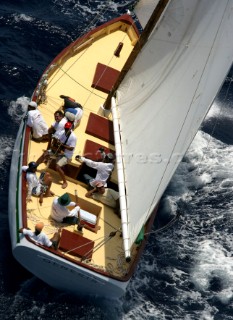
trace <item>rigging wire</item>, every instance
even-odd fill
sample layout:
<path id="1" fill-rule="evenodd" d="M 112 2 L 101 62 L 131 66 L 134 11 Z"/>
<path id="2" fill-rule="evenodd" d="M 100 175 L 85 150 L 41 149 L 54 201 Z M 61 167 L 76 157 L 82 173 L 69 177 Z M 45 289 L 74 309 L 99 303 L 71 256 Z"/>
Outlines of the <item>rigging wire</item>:
<path id="1" fill-rule="evenodd" d="M 69 253 L 77 249 L 79 249 L 88 245 L 93 242 L 91 239 L 90 241 L 81 245 L 75 247 L 67 251 L 64 251 L 64 255 L 65 254 Z M 101 237 L 95 240 L 96 241 L 97 241 L 101 239 L 103 240 L 99 241 L 101 242 L 105 239 L 102 239 L 103 238 L 105 237 Z"/>
<path id="2" fill-rule="evenodd" d="M 93 90 L 90 90 L 75 79 L 71 76 L 70 76 L 68 72 L 73 65 L 81 58 L 79 57 L 78 57 L 75 62 L 71 65 L 67 71 L 63 70 L 60 66 L 57 66 L 59 70 L 60 69 L 63 73 L 63 75 L 59 76 L 61 77 L 57 79 L 56 82 L 55 81 L 47 91 L 48 92 L 64 75 L 66 75 L 73 81 L 81 87 L 87 91 L 89 91 L 91 95 L 92 94 L 93 94 L 98 97 L 104 100 L 105 100 L 105 98 L 101 96 L 96 93 L 93 92 Z M 88 49 L 88 48 L 82 53 L 84 54 Z M 86 102 L 83 104 L 85 107 Z"/>
<path id="3" fill-rule="evenodd" d="M 94 95 L 100 98 L 101 99 L 105 100 L 105 98 L 98 94 L 94 92 L 95 87 L 93 90 L 90 90 L 84 86 L 71 76 L 68 72 L 77 61 L 85 54 L 88 49 L 87 47 L 82 53 L 73 63 L 68 69 L 67 71 L 63 70 L 58 64 L 57 68 L 61 70 L 64 73 L 47 89 L 46 96 L 48 91 L 65 75 L 66 75 L 73 81 L 86 90 L 90 92 L 90 93 L 85 102 L 84 104 L 85 106 L 91 96 L 92 95 Z M 102 13 L 103 15 L 110 6 L 110 2 L 112 1 L 108 1 L 99 14 L 99 15 L 96 16 L 94 20 L 92 20 L 88 27 L 88 30 L 93 26 L 95 25 L 99 18 Z M 114 55 L 113 54 L 110 60 L 106 66 L 97 82 L 95 88 L 103 76 L 107 68 L 113 59 L 114 57 Z M 86 37 L 85 39 L 84 38 L 79 45 L 83 45 L 81 44 L 85 43 Z M 58 147 L 54 155 L 56 155 L 58 152 L 60 148 Z M 126 36 L 125 34 L 123 38 L 121 41 L 123 42 Z M 54 78 L 57 73 L 58 72 L 55 72 L 53 78 Z M 47 168 L 49 164 L 51 160 L 51 159 L 49 160 L 47 166 Z M 133 28 L 133 25 L 131 25 L 130 28 Z M 52 97 L 49 98 L 53 99 Z"/>
<path id="4" fill-rule="evenodd" d="M 78 85 L 82 87 L 85 90 L 89 92 L 89 96 L 87 96 L 86 101 L 83 103 L 84 107 L 90 98 L 92 94 L 98 97 L 103 100 L 106 98 L 94 92 L 95 89 L 98 84 L 101 80 L 104 74 L 111 62 L 114 58 L 114 53 L 111 58 L 106 65 L 99 78 L 92 90 L 89 89 L 83 85 L 71 76 L 68 72 L 81 57 L 85 54 L 88 49 L 88 47 L 84 50 L 83 50 L 82 54 L 79 56 L 77 58 L 72 64 L 66 71 L 64 70 L 59 66 L 56 67 L 61 70 L 63 73 L 51 86 L 47 91 L 48 92 L 64 75 L 66 75 L 73 81 Z M 86 38 L 77 45 L 80 46 L 85 43 Z M 121 41 L 123 43 L 126 37 L 126 34 L 125 33 Z M 133 28 L 135 24 L 135 20 L 132 25 L 131 25 L 129 29 Z M 109 4 L 110 7 L 110 0 L 107 5 L 106 6 L 106 11 L 108 7 L 108 4 Z M 93 25 L 95 24 L 92 21 Z"/>
<path id="5" fill-rule="evenodd" d="M 112 0 L 110 0 L 106 2 L 105 6 L 103 6 L 99 13 L 94 17 L 79 36 L 79 38 L 86 34 L 86 30 L 92 30 L 92 28 L 94 28 L 99 21 L 102 15 L 103 17 L 105 13 L 111 5 Z M 88 48 L 86 49 L 85 49 L 81 56 L 71 65 L 67 71 L 65 71 L 61 68 L 59 66 L 59 69 L 69 76 L 67 73 L 72 66 L 84 55 Z M 85 89 L 89 91 L 86 87 L 83 86 L 74 79 L 71 77 L 69 77 Z M 48 91 L 59 81 L 62 76 L 51 86 L 51 87 Z M 83 44 L 85 42 L 86 38 L 84 38 L 79 45 L 79 46 Z M 90 33 L 89 31 L 87 35 Z"/>
<path id="6" fill-rule="evenodd" d="M 110 5 L 112 1 L 110 0 L 108 1 L 107 1 L 105 6 L 103 6 L 101 11 L 96 15 L 95 15 L 94 19 L 90 21 L 90 22 L 87 26 L 83 31 L 83 33 L 78 37 L 81 38 L 86 32 L 86 30 L 90 30 L 95 27 L 95 26 L 100 19 L 101 15 L 103 16 L 110 6 Z M 59 67 L 60 70 L 64 72 L 64 73 L 47 91 L 48 91 L 62 78 L 64 74 L 66 74 L 74 81 L 85 89 L 89 91 L 91 91 L 85 87 L 78 82 L 74 79 L 67 73 L 74 64 L 85 54 L 88 48 L 86 49 L 85 49 L 81 56 L 71 65 L 67 71 L 65 71 L 61 68 Z M 86 38 L 79 44 L 79 46 L 83 44 L 85 42 Z M 102 97 L 96 94 L 98 96 L 101 98 L 103 98 Z M 89 32 L 88 33 L 89 35 Z"/>
<path id="7" fill-rule="evenodd" d="M 86 255 L 88 256 L 92 251 L 92 254 L 96 252 L 98 250 L 110 240 L 115 236 L 118 231 L 119 233 L 119 230 L 116 231 L 112 232 L 110 232 L 110 234 L 108 236 L 104 237 L 104 239 L 95 246 L 93 250 L 92 249 L 87 252 Z"/>
<path id="8" fill-rule="evenodd" d="M 57 69 L 61 70 L 63 73 L 47 90 L 46 95 L 61 78 L 65 75 L 67 76 L 73 81 L 84 89 L 88 91 L 89 91 L 89 95 L 87 96 L 86 100 L 83 105 L 85 106 L 88 101 L 93 94 L 101 99 L 105 100 L 106 99 L 102 96 L 94 92 L 95 89 L 98 84 L 101 80 L 105 72 L 110 64 L 114 58 L 114 54 L 112 55 L 110 59 L 106 65 L 93 89 L 91 90 L 90 90 L 84 86 L 70 75 L 68 72 L 81 57 L 85 54 L 88 49 L 88 46 L 82 53 L 81 55 L 77 57 L 77 58 L 72 64 L 66 71 L 59 65 L 57 65 Z M 123 43 L 126 37 L 126 34 L 125 33 L 121 41 Z M 83 45 L 81 44 L 85 43 L 86 37 L 85 39 L 84 38 L 79 45 Z M 129 29 L 133 28 L 135 23 L 135 20 L 132 25 L 131 25 Z M 105 7 L 107 8 L 104 10 L 107 10 L 108 6 L 109 3 L 110 5 L 110 0 Z M 56 155 L 60 148 L 58 148 L 55 154 Z M 54 76 L 58 73 L 56 72 L 55 71 Z"/>
<path id="9" fill-rule="evenodd" d="M 108 236 L 102 237 L 102 240 L 92 249 L 86 252 L 85 257 L 86 255 L 86 259 L 91 252 L 92 254 L 102 247 L 104 245 L 115 236 L 117 232 L 120 232 L 120 230 L 116 230 L 118 231 L 110 232 L 110 234 Z M 93 242 L 91 239 L 90 241 L 84 244 L 80 245 L 65 252 L 65 254 L 69 253 L 75 250 L 83 247 L 88 245 Z M 96 242 L 101 239 L 101 238 L 99 238 L 94 241 Z"/>
<path id="10" fill-rule="evenodd" d="M 177 221 L 181 214 L 181 213 L 180 209 L 178 212 L 177 210 L 176 216 L 164 226 L 154 231 L 150 231 L 150 232 L 143 234 L 145 235 L 156 234 L 169 228 Z"/>

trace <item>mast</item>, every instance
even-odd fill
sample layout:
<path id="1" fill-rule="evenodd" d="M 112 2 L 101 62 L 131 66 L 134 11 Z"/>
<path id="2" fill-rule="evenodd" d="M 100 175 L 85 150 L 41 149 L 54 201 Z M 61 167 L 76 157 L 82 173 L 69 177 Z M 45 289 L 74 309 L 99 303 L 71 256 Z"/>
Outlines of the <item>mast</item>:
<path id="1" fill-rule="evenodd" d="M 130 69 L 137 57 L 139 53 L 147 41 L 150 35 L 163 13 L 167 5 L 170 1 L 171 0 L 160 0 L 152 14 L 145 27 L 138 41 L 134 47 L 119 76 L 117 80 L 107 98 L 105 102 L 104 107 L 107 111 L 111 109 L 111 100 L 114 95 L 120 84 L 123 80 L 127 73 Z"/>

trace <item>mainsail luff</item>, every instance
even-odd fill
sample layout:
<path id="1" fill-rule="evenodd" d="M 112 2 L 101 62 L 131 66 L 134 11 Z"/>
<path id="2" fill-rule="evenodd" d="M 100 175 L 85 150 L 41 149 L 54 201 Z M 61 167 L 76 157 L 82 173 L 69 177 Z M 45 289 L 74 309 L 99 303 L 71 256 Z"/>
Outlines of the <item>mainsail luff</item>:
<path id="1" fill-rule="evenodd" d="M 174 172 L 192 140 L 218 91 L 232 63 L 233 49 L 231 38 L 231 31 L 233 27 L 232 11 L 233 1 L 228 1 L 192 0 L 183 2 L 179 0 L 175 0 L 170 3 L 165 16 L 153 32 L 149 40 L 140 53 L 133 66 L 123 81 L 117 95 L 120 118 L 121 137 L 124 160 L 128 213 L 128 232 L 132 243 L 135 240 L 142 226 L 147 220 L 151 212 L 160 199 Z M 146 163 L 137 163 L 137 157 L 141 151 Z M 127 242 L 128 234 L 123 235 Z M 145 197 L 141 198 L 145 191 Z"/>

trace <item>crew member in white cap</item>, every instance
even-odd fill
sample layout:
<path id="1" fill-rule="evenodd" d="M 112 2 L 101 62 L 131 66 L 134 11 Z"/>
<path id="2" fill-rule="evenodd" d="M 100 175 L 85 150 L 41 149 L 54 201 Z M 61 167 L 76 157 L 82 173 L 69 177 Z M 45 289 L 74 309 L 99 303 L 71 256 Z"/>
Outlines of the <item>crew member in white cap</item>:
<path id="1" fill-rule="evenodd" d="M 27 121 L 27 125 L 32 128 L 32 136 L 33 140 L 40 142 L 41 141 L 48 141 L 48 127 L 43 117 L 38 109 L 37 103 L 35 101 L 31 101 L 28 106 Z"/>

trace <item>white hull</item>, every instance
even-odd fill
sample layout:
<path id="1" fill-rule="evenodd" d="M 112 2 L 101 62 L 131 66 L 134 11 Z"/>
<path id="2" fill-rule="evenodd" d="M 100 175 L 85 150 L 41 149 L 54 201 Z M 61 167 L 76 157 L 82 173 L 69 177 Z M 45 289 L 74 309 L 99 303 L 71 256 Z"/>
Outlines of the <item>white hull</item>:
<path id="1" fill-rule="evenodd" d="M 104 297 L 108 296 L 109 299 L 115 299 L 120 297 L 124 294 L 128 282 L 121 282 L 101 275 L 73 264 L 70 262 L 55 256 L 54 254 L 50 254 L 32 244 L 28 245 L 28 241 L 24 240 L 13 248 L 13 254 L 19 263 L 36 276 L 51 286 L 62 291 L 70 292 L 77 295 L 91 295 L 100 297 Z"/>

